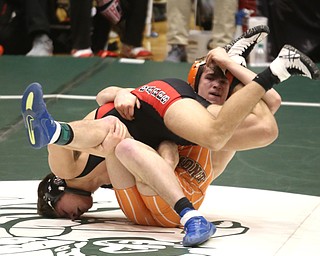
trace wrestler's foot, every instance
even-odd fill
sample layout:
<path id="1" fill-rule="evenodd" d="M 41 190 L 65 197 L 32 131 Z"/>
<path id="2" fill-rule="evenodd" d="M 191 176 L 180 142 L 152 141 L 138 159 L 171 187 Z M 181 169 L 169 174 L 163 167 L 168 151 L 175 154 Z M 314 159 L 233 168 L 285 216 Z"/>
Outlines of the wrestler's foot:
<path id="1" fill-rule="evenodd" d="M 21 110 L 24 121 L 25 126 L 27 130 L 28 139 L 32 147 L 37 148 L 41 148 L 45 146 L 53 141 L 57 140 L 56 136 L 56 130 L 60 129 L 60 125 L 56 122 L 54 120 L 48 112 L 46 108 L 46 105 L 43 99 L 43 94 L 42 89 L 40 84 L 36 83 L 33 83 L 28 86 L 23 95 L 22 99 Z"/>
<path id="2" fill-rule="evenodd" d="M 199 216 L 199 213 L 195 210 L 190 210 L 185 214 L 181 220 L 181 223 L 184 225 L 185 235 L 183 239 L 183 246 L 190 247 L 199 245 L 207 241 L 216 231 L 216 227 L 210 222 L 206 220 L 203 216 Z M 188 219 L 187 221 L 185 220 Z"/>
<path id="3" fill-rule="evenodd" d="M 259 25 L 257 26 L 249 29 L 243 34 L 239 37 L 235 39 L 230 43 L 223 47 L 228 53 L 229 57 L 233 59 L 238 63 L 244 66 L 246 66 L 246 64 L 245 60 L 248 56 L 256 44 L 260 42 L 268 35 L 270 31 L 268 26 L 264 25 Z"/>
<path id="4" fill-rule="evenodd" d="M 316 80 L 320 80 L 320 71 L 316 64 L 307 56 L 292 46 L 290 45 L 284 45 L 277 57 L 270 65 L 271 72 L 278 77 L 281 82 L 293 75 L 300 76 L 308 77 L 308 78 Z"/>

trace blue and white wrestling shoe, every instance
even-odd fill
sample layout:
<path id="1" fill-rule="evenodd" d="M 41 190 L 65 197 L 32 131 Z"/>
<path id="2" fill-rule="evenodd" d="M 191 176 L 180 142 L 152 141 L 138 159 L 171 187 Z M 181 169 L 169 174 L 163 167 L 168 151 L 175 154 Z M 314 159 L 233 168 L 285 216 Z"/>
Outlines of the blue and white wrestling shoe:
<path id="1" fill-rule="evenodd" d="M 184 236 L 182 244 L 187 247 L 197 246 L 205 242 L 216 232 L 216 228 L 215 225 L 208 221 L 202 216 L 198 216 L 198 211 L 194 210 L 190 210 L 182 217 L 181 222 L 184 226 L 185 236 Z"/>
<path id="2" fill-rule="evenodd" d="M 24 121 L 25 126 L 27 130 L 27 136 L 30 143 L 32 147 L 38 149 L 43 147 L 57 140 L 59 138 L 54 138 L 56 133 L 57 128 L 57 124 L 48 112 L 46 108 L 46 105 L 43 99 L 43 94 L 41 85 L 37 83 L 31 83 L 27 88 L 24 93 L 22 98 L 21 109 L 22 114 Z"/>

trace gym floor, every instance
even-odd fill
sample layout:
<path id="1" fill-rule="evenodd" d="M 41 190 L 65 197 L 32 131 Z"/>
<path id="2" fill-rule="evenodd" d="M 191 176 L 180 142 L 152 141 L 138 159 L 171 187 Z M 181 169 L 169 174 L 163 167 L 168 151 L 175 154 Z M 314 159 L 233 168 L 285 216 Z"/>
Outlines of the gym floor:
<path id="1" fill-rule="evenodd" d="M 127 222 L 121 212 L 111 191 L 99 190 L 96 194 L 96 203 L 92 211 L 79 222 L 64 220 L 47 220 L 36 215 L 36 190 L 38 182 L 49 172 L 46 149 L 34 150 L 28 144 L 24 127 L 20 112 L 20 100 L 25 87 L 34 81 L 42 84 L 48 108 L 56 120 L 69 121 L 80 119 L 91 110 L 97 107 L 94 97 L 98 91 L 107 86 L 118 85 L 125 87 L 135 87 L 153 79 L 169 77 L 186 78 L 190 64 L 186 63 L 175 64 L 171 63 L 147 61 L 141 64 L 123 63 L 118 59 L 103 59 L 97 58 L 77 59 L 66 56 L 36 58 L 20 56 L 1 56 L 0 61 L 0 109 L 1 117 L 0 138 L 1 174 L 0 189 L 0 249 L 1 255 L 91 255 L 124 254 L 129 252 L 140 255 L 208 255 L 231 255 L 245 253 L 249 255 L 301 255 L 309 247 L 308 255 L 318 255 L 320 248 L 320 117 L 320 83 L 300 77 L 295 77 L 276 87 L 283 99 L 283 105 L 276 115 L 280 131 L 279 138 L 271 145 L 265 148 L 238 153 L 225 171 L 212 185 L 208 193 L 203 209 L 210 220 L 217 224 L 218 230 L 211 240 L 198 248 L 187 249 L 178 244 L 182 237 L 180 229 L 165 229 L 135 226 Z M 229 234 L 230 228 L 235 229 Z"/>

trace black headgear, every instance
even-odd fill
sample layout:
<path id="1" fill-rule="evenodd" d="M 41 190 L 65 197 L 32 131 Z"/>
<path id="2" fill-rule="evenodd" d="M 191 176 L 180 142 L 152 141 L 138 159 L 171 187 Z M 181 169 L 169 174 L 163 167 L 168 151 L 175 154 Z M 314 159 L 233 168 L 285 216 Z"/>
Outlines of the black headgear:
<path id="1" fill-rule="evenodd" d="M 67 187 L 66 181 L 56 176 L 52 177 L 54 178 L 50 178 L 47 182 L 47 184 L 46 188 L 47 192 L 45 192 L 43 199 L 45 200 L 50 207 L 54 209 L 54 206 L 63 194 L 64 192 L 68 192 L 80 195 L 87 196 L 91 196 L 91 192 L 74 188 Z"/>

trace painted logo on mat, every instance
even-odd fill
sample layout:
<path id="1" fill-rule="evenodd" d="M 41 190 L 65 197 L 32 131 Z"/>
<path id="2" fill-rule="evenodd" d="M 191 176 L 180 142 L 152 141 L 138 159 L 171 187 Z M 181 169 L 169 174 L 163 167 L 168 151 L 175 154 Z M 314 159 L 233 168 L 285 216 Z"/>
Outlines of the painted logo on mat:
<path id="1" fill-rule="evenodd" d="M 0 212 L 0 249 L 1 255 L 39 255 L 43 256 L 52 255 L 62 256 L 63 255 L 74 255 L 78 256 L 83 255 L 89 256 L 110 254 L 157 255 L 214 255 L 215 249 L 210 242 L 198 248 L 186 248 L 181 245 L 181 241 L 183 237 L 183 230 L 178 228 L 163 228 L 134 225 L 126 219 L 119 208 L 115 206 L 115 201 L 96 202 L 90 212 L 79 220 L 75 221 L 63 219 L 46 219 L 37 215 L 36 210 L 36 204 L 24 198 L 5 198 L 0 196 L 1 207 Z M 224 220 L 214 222 L 217 227 L 217 232 L 211 239 L 244 234 L 250 229 L 237 222 Z"/>

